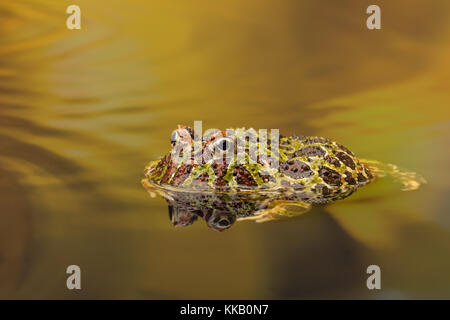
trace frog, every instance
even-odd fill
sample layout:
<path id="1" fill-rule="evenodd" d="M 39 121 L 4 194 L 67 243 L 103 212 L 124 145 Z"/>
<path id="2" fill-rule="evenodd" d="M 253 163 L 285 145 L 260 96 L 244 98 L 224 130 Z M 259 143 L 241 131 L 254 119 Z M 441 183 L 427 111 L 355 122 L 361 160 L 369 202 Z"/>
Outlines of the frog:
<path id="1" fill-rule="evenodd" d="M 425 180 L 413 172 L 406 171 L 391 164 L 383 164 L 378 161 L 361 159 L 342 144 L 327 138 L 316 136 L 285 136 L 244 128 L 221 130 L 216 130 L 200 138 L 192 128 L 181 124 L 172 133 L 170 141 L 172 149 L 158 160 L 151 161 L 145 168 L 142 183 L 152 197 L 158 194 L 169 202 L 169 216 L 174 226 L 189 226 L 200 218 L 206 221 L 208 227 L 220 231 L 226 230 L 237 221 L 250 220 L 258 222 L 266 222 L 300 215 L 310 210 L 313 205 L 329 203 L 346 198 L 361 188 L 388 174 L 397 178 L 403 184 L 403 190 L 416 190 Z"/>

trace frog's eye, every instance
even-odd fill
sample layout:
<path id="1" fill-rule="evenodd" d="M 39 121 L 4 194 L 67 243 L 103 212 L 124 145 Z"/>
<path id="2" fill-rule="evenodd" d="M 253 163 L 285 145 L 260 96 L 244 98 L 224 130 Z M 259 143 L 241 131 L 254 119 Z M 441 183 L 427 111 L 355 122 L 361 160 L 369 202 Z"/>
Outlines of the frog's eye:
<path id="1" fill-rule="evenodd" d="M 171 143 L 172 147 L 179 141 L 180 137 L 179 132 L 178 134 L 178 130 L 176 130 L 172 133 L 171 138 Z"/>
<path id="2" fill-rule="evenodd" d="M 233 143 L 232 139 L 228 138 L 220 138 L 213 144 L 220 150 L 225 151 L 230 150 L 231 147 Z"/>

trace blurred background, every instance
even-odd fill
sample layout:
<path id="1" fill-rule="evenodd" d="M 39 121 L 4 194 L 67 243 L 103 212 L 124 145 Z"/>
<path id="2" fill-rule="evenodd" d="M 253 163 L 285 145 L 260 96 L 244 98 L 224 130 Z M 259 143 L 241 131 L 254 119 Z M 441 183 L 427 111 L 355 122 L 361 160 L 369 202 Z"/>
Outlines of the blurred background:
<path id="1" fill-rule="evenodd" d="M 206 299 L 397 298 L 450 298 L 450 202 L 449 198 L 450 124 L 450 3 L 446 0 L 420 1 L 312 0 L 193 1 L 50 1 L 18 0 L 0 2 L 0 298 Z M 166 203 L 161 198 L 151 199 L 140 184 L 145 164 L 168 152 L 171 131 L 179 124 L 193 125 L 194 120 L 203 120 L 203 129 L 236 127 L 279 128 L 282 134 L 322 135 L 341 142 L 361 157 L 393 163 L 422 175 L 429 182 L 417 191 L 403 192 L 395 181 L 383 178 L 346 199 L 327 206 L 318 207 L 299 218 L 265 224 L 239 223 L 223 233 L 211 231 L 202 220 L 187 228 L 174 228 L 169 221 Z M 366 289 L 366 268 L 373 263 L 382 267 L 382 291 Z M 78 264 L 82 271 L 82 291 L 66 289 L 66 266 Z M 66 8 L 72 4 L 80 5 L 82 18 L 81 30 L 66 29 Z M 366 29 L 366 8 L 372 4 L 380 5 L 382 30 Z"/>

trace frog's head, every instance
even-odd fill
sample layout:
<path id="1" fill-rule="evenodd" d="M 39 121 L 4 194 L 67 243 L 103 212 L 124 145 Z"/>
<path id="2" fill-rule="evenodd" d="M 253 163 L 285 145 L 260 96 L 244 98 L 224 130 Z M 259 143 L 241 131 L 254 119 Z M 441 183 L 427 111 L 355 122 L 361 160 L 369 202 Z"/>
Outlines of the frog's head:
<path id="1" fill-rule="evenodd" d="M 253 129 L 247 129 L 243 128 L 222 130 L 210 129 L 198 134 L 191 128 L 180 124 L 177 129 L 172 132 L 170 139 L 172 147 L 171 151 L 148 168 L 146 175 L 157 184 L 166 184 L 195 189 L 218 189 L 223 190 L 235 186 L 246 188 L 252 188 L 267 182 L 270 178 L 265 170 L 260 170 L 261 168 L 276 165 L 278 161 L 272 145 L 268 146 L 267 134 L 260 135 Z M 256 170 L 260 173 L 255 175 Z"/>

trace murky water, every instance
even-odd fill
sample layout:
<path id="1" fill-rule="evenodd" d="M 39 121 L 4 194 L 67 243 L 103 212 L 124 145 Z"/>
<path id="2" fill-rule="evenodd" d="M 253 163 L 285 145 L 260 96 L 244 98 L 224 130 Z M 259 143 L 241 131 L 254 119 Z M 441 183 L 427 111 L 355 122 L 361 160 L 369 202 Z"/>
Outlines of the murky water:
<path id="1" fill-rule="evenodd" d="M 368 31 L 365 26 L 365 9 L 371 1 L 233 1 L 223 2 L 107 1 L 76 1 L 82 11 L 82 30 L 67 30 L 65 8 L 73 2 L 20 0 L 0 3 L 0 296 L 4 298 L 439 298 L 450 298 L 449 144 L 450 140 L 450 23 L 448 2 L 435 0 L 424 5 L 422 1 L 382 1 L 382 31 Z M 366 187 L 341 202 L 319 207 L 296 219 L 264 224 L 243 222 L 220 234 L 198 223 L 188 228 L 172 228 L 163 199 L 150 199 L 140 184 L 144 164 L 168 151 L 170 134 L 177 124 L 190 124 L 201 119 L 205 128 L 251 127 L 280 129 L 283 134 L 325 135 L 348 146 L 360 157 L 393 163 L 424 175 L 429 183 L 415 192 L 402 192 L 399 185 L 387 178 Z M 76 264 L 82 268 L 82 291 L 76 292 L 66 290 L 66 266 Z M 375 292 L 366 290 L 366 268 L 375 263 L 382 269 L 382 290 Z"/>

